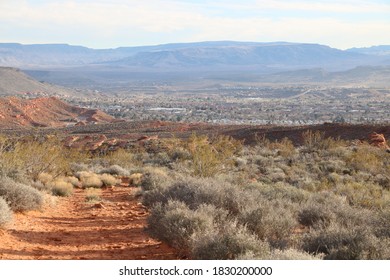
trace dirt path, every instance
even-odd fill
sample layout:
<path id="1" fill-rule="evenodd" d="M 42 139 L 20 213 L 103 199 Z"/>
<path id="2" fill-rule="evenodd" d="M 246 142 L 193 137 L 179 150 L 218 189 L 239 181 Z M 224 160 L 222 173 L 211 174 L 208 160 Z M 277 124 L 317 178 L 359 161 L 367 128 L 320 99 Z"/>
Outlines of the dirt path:
<path id="1" fill-rule="evenodd" d="M 104 189 L 102 195 L 103 201 L 102 206 L 85 203 L 85 190 L 76 189 L 73 195 L 67 198 L 59 198 L 55 206 L 47 206 L 41 211 L 33 211 L 23 214 L 14 214 L 14 221 L 6 230 L 0 231 L 0 259 L 129 259 L 177 259 L 174 249 L 150 237 L 145 230 L 147 214 L 147 210 L 134 196 L 134 188 L 119 186 L 112 188 Z"/>

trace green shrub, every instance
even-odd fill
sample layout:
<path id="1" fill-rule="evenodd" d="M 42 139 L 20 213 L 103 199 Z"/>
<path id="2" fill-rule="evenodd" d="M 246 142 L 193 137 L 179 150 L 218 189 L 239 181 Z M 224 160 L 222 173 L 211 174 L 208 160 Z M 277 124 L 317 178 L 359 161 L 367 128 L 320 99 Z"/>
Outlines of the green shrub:
<path id="1" fill-rule="evenodd" d="M 225 136 L 220 136 L 215 139 L 210 139 L 206 136 L 198 136 L 194 134 L 188 140 L 186 144 L 186 149 L 191 153 L 191 163 L 193 175 L 201 177 L 210 177 L 220 172 L 225 170 L 227 166 L 231 166 L 235 163 L 232 159 L 233 155 L 237 153 L 241 150 L 242 146 L 240 142 L 229 137 Z"/>
<path id="2" fill-rule="evenodd" d="M 0 199 L 0 228 L 5 227 L 3 226 L 12 220 L 12 212 L 7 203 L 1 196 Z"/>
<path id="3" fill-rule="evenodd" d="M 7 202 L 13 211 L 26 211 L 38 209 L 42 206 L 43 202 L 43 197 L 41 193 L 37 190 L 27 185 L 22 184 L 18 183 L 7 177 L 2 177 L 4 178 L 0 178 L 0 196 L 4 198 Z"/>

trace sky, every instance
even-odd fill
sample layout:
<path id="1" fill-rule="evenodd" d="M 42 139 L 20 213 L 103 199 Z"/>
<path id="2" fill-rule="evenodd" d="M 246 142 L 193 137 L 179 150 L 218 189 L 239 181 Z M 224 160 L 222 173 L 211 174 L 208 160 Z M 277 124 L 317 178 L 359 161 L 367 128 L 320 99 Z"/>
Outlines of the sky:
<path id="1" fill-rule="evenodd" d="M 300 0 L 212 0 L 85 0 L 0 0 L 0 43 L 13 42 L 25 44 L 60 43 L 84 46 L 97 49 L 125 46 L 138 46 L 170 43 L 226 40 L 260 42 L 271 42 L 280 41 L 324 44 L 333 47 L 343 49 L 354 47 L 367 47 L 375 45 L 390 45 L 390 0 L 322 0 L 318 1 Z"/>

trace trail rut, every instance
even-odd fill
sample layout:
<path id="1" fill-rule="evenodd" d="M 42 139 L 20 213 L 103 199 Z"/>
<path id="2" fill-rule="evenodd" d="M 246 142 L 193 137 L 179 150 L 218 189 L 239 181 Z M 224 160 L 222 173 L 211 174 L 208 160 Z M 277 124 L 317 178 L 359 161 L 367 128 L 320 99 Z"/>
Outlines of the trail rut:
<path id="1" fill-rule="evenodd" d="M 59 198 L 54 205 L 47 205 L 40 211 L 33 211 L 25 213 L 18 213 L 14 215 L 14 219 L 7 229 L 0 231 L 0 259 L 59 259 L 63 260 L 74 259 L 86 259 L 90 260 L 97 259 L 107 260 L 112 259 L 125 259 L 129 260 L 144 259 L 178 259 L 175 250 L 163 243 L 150 237 L 145 229 L 147 222 L 148 211 L 134 195 L 135 189 L 130 187 L 118 186 L 104 189 L 102 193 L 103 202 L 99 204 L 85 203 L 85 191 L 77 188 L 72 196 L 65 198 Z"/>

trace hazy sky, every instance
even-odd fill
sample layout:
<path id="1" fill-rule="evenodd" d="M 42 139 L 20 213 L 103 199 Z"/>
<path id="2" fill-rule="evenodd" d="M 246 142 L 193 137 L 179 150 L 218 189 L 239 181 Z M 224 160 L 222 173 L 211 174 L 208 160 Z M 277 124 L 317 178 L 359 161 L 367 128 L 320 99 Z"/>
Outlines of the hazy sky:
<path id="1" fill-rule="evenodd" d="M 319 43 L 343 49 L 355 46 L 359 47 L 385 44 L 390 45 L 390 0 L 323 0 L 319 1 L 299 0 L 212 0 L 109 0 L 0 0 L 0 42 L 39 43 L 65 43 L 96 48 L 113 48 L 121 46 L 131 46 L 181 42 L 228 40 L 266 42 L 277 41 Z"/>

